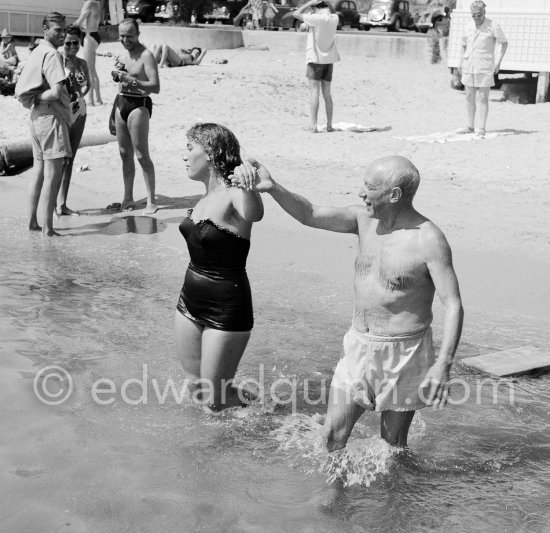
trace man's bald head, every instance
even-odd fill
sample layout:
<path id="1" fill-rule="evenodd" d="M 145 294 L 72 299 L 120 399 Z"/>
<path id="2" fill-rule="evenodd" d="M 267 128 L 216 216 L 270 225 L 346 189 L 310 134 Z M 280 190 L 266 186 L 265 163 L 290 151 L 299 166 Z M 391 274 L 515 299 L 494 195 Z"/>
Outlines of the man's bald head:
<path id="1" fill-rule="evenodd" d="M 380 183 L 389 189 L 397 187 L 401 190 L 403 198 L 408 201 L 412 200 L 418 188 L 420 180 L 419 172 L 412 162 L 406 158 L 401 156 L 387 156 L 376 160 L 368 167 L 367 172 L 368 175 L 380 181 Z"/>

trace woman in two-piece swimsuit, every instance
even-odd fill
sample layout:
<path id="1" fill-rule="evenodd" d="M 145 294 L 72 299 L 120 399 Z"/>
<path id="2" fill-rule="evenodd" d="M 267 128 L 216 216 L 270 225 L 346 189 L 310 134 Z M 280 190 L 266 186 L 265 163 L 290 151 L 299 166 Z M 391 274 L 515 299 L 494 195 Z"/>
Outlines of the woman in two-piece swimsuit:
<path id="1" fill-rule="evenodd" d="M 252 224 L 263 218 L 263 203 L 257 192 L 232 186 L 230 177 L 235 167 L 241 164 L 239 141 L 230 130 L 218 124 L 196 124 L 187 133 L 187 170 L 190 179 L 203 182 L 207 192 L 189 212 L 180 225 L 180 230 L 187 243 L 190 260 L 177 306 L 175 322 L 176 343 L 193 399 L 214 411 L 246 403 L 246 394 L 231 385 L 250 336 L 253 325 L 253 313 L 250 287 L 246 271 L 246 261 L 249 250 Z"/>
<path id="2" fill-rule="evenodd" d="M 66 202 L 72 174 L 73 164 L 85 127 L 87 111 L 84 97 L 90 89 L 88 65 L 84 59 L 77 57 L 82 41 L 82 32 L 78 26 L 70 26 L 67 31 L 63 48 L 62 56 L 71 98 L 71 121 L 69 125 L 69 133 L 72 156 L 69 162 L 64 168 L 63 174 L 58 196 L 56 212 L 58 216 L 67 215 L 78 216 L 79 213 L 67 207 Z"/>

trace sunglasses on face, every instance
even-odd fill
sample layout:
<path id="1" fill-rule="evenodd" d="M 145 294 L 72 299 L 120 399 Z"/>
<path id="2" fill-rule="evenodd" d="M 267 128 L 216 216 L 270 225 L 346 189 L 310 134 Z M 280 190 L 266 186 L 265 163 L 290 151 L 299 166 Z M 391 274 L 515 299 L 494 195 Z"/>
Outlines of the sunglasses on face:
<path id="1" fill-rule="evenodd" d="M 80 42 L 78 41 L 67 41 L 63 44 L 68 47 L 71 46 L 79 46 L 80 44 Z"/>
<path id="2" fill-rule="evenodd" d="M 484 16 L 484 14 L 482 13 L 473 13 L 472 16 L 474 18 L 480 18 Z"/>

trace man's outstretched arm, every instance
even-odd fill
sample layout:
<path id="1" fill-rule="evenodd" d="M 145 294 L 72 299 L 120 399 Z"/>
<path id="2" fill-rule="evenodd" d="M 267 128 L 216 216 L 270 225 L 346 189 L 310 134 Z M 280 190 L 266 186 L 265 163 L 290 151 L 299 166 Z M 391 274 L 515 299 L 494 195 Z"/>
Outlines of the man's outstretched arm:
<path id="1" fill-rule="evenodd" d="M 275 182 L 266 168 L 254 159 L 250 159 L 238 167 L 234 171 L 233 183 L 243 188 L 263 193 L 269 193 L 284 210 L 294 218 L 303 224 L 311 227 L 344 233 L 358 233 L 358 216 L 361 210 L 360 206 L 335 207 L 314 205 L 304 197 L 292 192 Z"/>

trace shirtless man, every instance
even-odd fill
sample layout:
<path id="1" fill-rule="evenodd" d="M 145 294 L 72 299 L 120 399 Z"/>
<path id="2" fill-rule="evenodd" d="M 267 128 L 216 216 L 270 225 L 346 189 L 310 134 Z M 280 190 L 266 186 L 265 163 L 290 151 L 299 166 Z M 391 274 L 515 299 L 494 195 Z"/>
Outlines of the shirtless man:
<path id="1" fill-rule="evenodd" d="M 354 312 L 351 328 L 344 337 L 344 351 L 333 376 L 323 434 L 327 450 L 332 451 L 345 447 L 353 426 L 365 410 L 381 411 L 381 437 L 392 445 L 406 446 L 408 431 L 416 410 L 428 404 L 440 408 L 445 404 L 448 396 L 449 373 L 461 332 L 463 312 L 457 279 L 453 268 L 450 248 L 441 230 L 432 222 L 414 209 L 412 202 L 420 180 L 418 171 L 409 160 L 397 155 L 376 160 L 368 168 L 359 194 L 364 206 L 328 207 L 313 205 L 305 198 L 287 190 L 273 180 L 266 168 L 252 159 L 236 169 L 234 181 L 246 188 L 269 193 L 284 210 L 304 225 L 336 232 L 357 234 L 359 238 L 358 254 L 355 261 Z M 443 336 L 437 359 L 433 351 L 431 331 L 433 297 L 436 291 L 445 309 Z"/>
<path id="2" fill-rule="evenodd" d="M 155 200 L 155 169 L 149 154 L 148 136 L 149 132 L 149 123 L 152 112 L 152 101 L 148 94 L 159 94 L 160 88 L 157 63 L 152 53 L 139 42 L 139 25 L 134 19 L 124 19 L 119 25 L 119 38 L 127 53 L 118 60 L 119 71 L 113 71 L 113 76 L 119 83 L 119 92 L 113 105 L 114 123 L 123 167 L 124 195 L 120 208 L 124 211 L 131 211 L 135 208 L 133 194 L 135 172 L 134 153 L 142 169 L 147 192 L 147 204 L 144 214 L 154 214 L 158 209 Z"/>
<path id="3" fill-rule="evenodd" d="M 100 84 L 96 69 L 96 51 L 100 43 L 100 37 L 98 31 L 101 18 L 101 4 L 99 0 L 84 0 L 80 15 L 73 25 L 80 26 L 85 35 L 81 51 L 82 57 L 87 63 L 90 75 L 90 83 L 91 89 L 88 94 L 87 104 L 94 106 L 96 98 L 99 105 L 103 104 L 100 94 Z"/>

